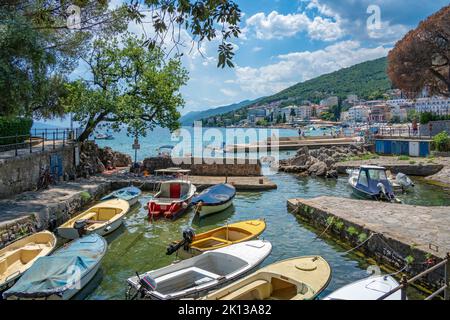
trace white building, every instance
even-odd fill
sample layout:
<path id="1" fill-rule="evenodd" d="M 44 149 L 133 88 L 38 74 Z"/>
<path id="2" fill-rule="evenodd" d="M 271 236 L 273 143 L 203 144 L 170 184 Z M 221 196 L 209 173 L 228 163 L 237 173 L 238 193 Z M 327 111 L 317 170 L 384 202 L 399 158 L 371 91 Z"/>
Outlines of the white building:
<path id="1" fill-rule="evenodd" d="M 311 118 L 312 114 L 312 107 L 308 105 L 302 105 L 304 106 L 299 106 L 296 111 L 298 117 L 302 119 L 307 119 Z"/>
<path id="2" fill-rule="evenodd" d="M 414 104 L 415 108 L 415 110 L 419 113 L 426 112 L 430 112 L 437 115 L 450 115 L 450 98 L 430 97 L 432 98 L 422 98 L 416 99 Z"/>
<path id="3" fill-rule="evenodd" d="M 367 122 L 369 118 L 370 110 L 370 108 L 366 106 L 353 106 L 355 107 L 351 107 L 348 111 L 348 117 L 350 122 Z"/>

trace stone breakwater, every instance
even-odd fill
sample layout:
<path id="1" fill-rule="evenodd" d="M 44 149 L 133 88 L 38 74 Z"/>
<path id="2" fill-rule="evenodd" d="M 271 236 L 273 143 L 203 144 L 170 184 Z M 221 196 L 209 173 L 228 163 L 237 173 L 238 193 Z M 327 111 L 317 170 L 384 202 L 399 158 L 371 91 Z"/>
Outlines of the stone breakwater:
<path id="1" fill-rule="evenodd" d="M 306 146 L 299 149 L 294 157 L 286 160 L 281 160 L 279 166 L 279 171 L 291 173 L 296 173 L 300 175 L 307 175 L 327 177 L 337 177 L 337 172 L 335 166 L 336 163 L 344 160 L 352 156 L 358 156 L 366 154 L 367 151 L 364 146 L 351 145 L 347 146 L 335 146 L 327 148 L 322 147 L 318 149 L 311 150 Z"/>

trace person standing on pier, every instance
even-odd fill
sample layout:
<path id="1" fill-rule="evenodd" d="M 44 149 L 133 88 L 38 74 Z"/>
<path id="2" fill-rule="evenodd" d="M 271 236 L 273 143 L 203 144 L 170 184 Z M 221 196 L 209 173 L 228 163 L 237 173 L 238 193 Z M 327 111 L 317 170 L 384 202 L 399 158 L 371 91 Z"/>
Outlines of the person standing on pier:
<path id="1" fill-rule="evenodd" d="M 418 121 L 414 118 L 412 122 L 412 127 L 414 137 L 416 134 L 417 136 L 418 127 L 417 122 Z"/>

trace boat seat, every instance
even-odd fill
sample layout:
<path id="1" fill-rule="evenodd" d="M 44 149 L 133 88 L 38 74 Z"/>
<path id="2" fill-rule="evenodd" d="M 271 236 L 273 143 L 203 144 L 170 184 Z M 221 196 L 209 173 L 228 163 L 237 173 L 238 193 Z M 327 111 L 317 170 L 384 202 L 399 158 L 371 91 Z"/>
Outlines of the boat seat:
<path id="1" fill-rule="evenodd" d="M 226 300 L 263 300 L 270 297 L 272 288 L 271 284 L 266 280 L 260 279 L 252 282 L 240 288 L 239 289 L 219 298 Z"/>

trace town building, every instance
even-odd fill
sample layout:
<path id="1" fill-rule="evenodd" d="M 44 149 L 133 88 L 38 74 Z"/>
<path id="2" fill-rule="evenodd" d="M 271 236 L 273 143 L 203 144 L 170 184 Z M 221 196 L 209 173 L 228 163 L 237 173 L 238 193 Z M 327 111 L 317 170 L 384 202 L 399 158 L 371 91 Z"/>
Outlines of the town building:
<path id="1" fill-rule="evenodd" d="M 419 113 L 430 112 L 436 115 L 450 115 L 450 98 L 432 97 L 427 98 L 420 98 L 416 99 L 414 104 L 415 110 Z"/>
<path id="2" fill-rule="evenodd" d="M 369 116 L 369 121 L 373 123 L 373 122 L 377 123 L 386 122 L 390 121 L 392 116 L 391 113 L 390 107 L 386 104 L 376 104 L 378 105 L 373 105 L 370 107 Z"/>
<path id="3" fill-rule="evenodd" d="M 348 111 L 348 118 L 350 122 L 368 122 L 370 110 L 368 106 L 359 105 L 357 106 L 351 107 Z"/>

